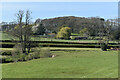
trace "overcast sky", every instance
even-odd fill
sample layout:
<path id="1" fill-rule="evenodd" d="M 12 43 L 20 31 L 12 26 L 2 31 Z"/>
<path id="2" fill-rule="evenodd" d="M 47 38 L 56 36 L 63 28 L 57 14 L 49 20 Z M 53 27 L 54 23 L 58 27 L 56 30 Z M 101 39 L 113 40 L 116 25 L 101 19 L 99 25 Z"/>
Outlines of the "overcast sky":
<path id="1" fill-rule="evenodd" d="M 20 10 L 25 10 L 29 9 L 32 13 L 32 20 L 34 21 L 38 18 L 43 19 L 47 18 L 51 18 L 63 16 L 69 16 L 86 17 L 94 17 L 98 16 L 106 19 L 114 18 L 118 16 L 118 2 L 8 2 L 10 3 L 3 2 L 2 5 L 2 21 L 4 21 L 8 22 L 12 21 L 16 19 L 15 17 L 15 13 L 16 13 Z"/>

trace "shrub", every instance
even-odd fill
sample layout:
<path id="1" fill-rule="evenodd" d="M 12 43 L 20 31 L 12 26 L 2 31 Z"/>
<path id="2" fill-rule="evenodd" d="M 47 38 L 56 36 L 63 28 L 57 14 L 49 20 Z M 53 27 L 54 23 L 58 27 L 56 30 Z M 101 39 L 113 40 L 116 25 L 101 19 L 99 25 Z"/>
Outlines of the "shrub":
<path id="1" fill-rule="evenodd" d="M 34 57 L 34 59 L 46 57 L 50 57 L 51 55 L 49 47 L 46 48 L 38 47 L 32 50 L 34 52 L 31 54 L 30 55 Z"/>
<path id="2" fill-rule="evenodd" d="M 14 61 L 12 57 L 8 56 L 10 57 L 6 56 L 8 57 L 1 57 L 0 60 L 1 63 L 9 63 Z"/>
<path id="3" fill-rule="evenodd" d="M 17 58 L 18 58 L 19 61 L 25 61 L 25 59 L 26 55 L 24 54 L 19 54 Z"/>
<path id="4" fill-rule="evenodd" d="M 24 58 L 24 61 L 28 61 L 29 60 L 29 56 L 27 54 Z"/>
<path id="5" fill-rule="evenodd" d="M 5 52 L 4 50 L 2 53 L 1 51 L 1 55 L 11 55 L 13 54 L 9 51 Z"/>
<path id="6" fill-rule="evenodd" d="M 107 50 L 108 47 L 106 43 L 102 43 L 101 45 L 101 49 L 104 51 L 108 51 Z"/>
<path id="7" fill-rule="evenodd" d="M 21 61 L 23 61 L 25 56 L 22 52 L 21 47 L 21 45 L 20 44 L 16 44 L 14 47 L 13 51 L 12 52 L 12 57 L 14 60 L 14 62 Z"/>
<path id="8" fill-rule="evenodd" d="M 7 62 L 13 62 L 14 61 L 12 57 L 8 57 L 4 60 Z"/>
<path id="9" fill-rule="evenodd" d="M 41 47 L 38 47 L 32 50 L 33 52 L 34 53 L 30 54 L 34 59 L 40 58 Z"/>
<path id="10" fill-rule="evenodd" d="M 14 57 L 14 59 L 12 56 L 13 62 L 18 62 L 19 60 L 19 59 Z"/>
<path id="11" fill-rule="evenodd" d="M 34 59 L 34 55 L 35 54 L 31 53 L 29 55 L 30 60 L 33 59 Z"/>
<path id="12" fill-rule="evenodd" d="M 46 57 L 51 57 L 50 48 L 48 47 L 46 48 L 41 48 L 40 55 L 40 57 L 44 58 L 43 57 L 45 58 Z"/>
<path id="13" fill-rule="evenodd" d="M 34 57 L 34 59 L 40 58 L 41 47 L 37 47 L 34 51 L 33 55 Z"/>
<path id="14" fill-rule="evenodd" d="M 0 57 L 0 63 L 4 63 L 5 61 L 5 57 Z"/>
<path id="15" fill-rule="evenodd" d="M 35 59 L 40 58 L 40 52 L 34 52 L 33 56 L 34 58 Z"/>
<path id="16" fill-rule="evenodd" d="M 33 55 L 32 57 L 31 54 L 26 55 L 28 56 L 28 60 L 32 60 L 33 59 Z"/>

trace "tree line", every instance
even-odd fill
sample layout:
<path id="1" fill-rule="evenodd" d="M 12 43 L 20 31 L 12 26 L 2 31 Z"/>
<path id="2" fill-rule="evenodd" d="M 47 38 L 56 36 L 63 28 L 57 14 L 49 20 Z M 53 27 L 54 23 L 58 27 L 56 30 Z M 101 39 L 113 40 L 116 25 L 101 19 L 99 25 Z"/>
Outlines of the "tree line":
<path id="1" fill-rule="evenodd" d="M 118 40 L 120 35 L 120 32 L 118 24 L 118 20 L 117 18 L 115 19 L 109 19 L 105 20 L 104 18 L 96 17 L 87 17 L 89 18 L 81 17 L 70 16 L 67 16 L 63 17 L 59 17 L 48 19 L 37 19 L 33 24 L 32 22 L 33 27 L 31 28 L 35 30 L 33 32 L 33 33 L 38 35 L 42 35 L 46 33 L 56 33 L 60 34 L 60 32 L 59 31 L 61 26 L 65 26 L 70 28 L 71 29 L 71 33 L 76 33 L 81 35 L 79 36 L 83 36 L 92 37 L 98 36 L 102 39 L 103 36 L 107 36 L 106 40 Z M 7 29 L 8 30 L 12 30 L 16 26 L 17 22 L 12 22 L 9 24 L 5 24 L 1 26 L 3 31 Z M 21 23 L 25 24 L 27 23 L 23 22 Z M 35 25 L 36 27 L 34 27 Z M 33 28 L 37 28 L 35 29 Z M 8 26 L 10 27 L 7 27 Z"/>

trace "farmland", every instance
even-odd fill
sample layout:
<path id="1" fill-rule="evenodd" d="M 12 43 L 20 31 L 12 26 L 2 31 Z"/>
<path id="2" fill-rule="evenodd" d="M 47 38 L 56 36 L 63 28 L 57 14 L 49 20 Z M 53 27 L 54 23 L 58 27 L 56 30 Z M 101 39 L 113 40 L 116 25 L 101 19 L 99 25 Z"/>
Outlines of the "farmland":
<path id="1" fill-rule="evenodd" d="M 49 47 L 50 51 L 50 53 L 53 55 L 57 55 L 53 58 L 43 58 L 35 59 L 28 61 L 14 63 L 3 63 L 2 66 L 2 77 L 5 78 L 117 78 L 118 76 L 118 51 L 110 50 L 108 48 L 108 51 L 102 51 L 100 48 L 99 41 L 97 40 L 64 40 L 58 39 L 42 38 L 36 37 L 31 39 L 36 42 L 38 46 L 43 46 L 43 48 L 45 48 Z M 3 33 L 2 36 L 2 42 L 0 42 L 3 46 L 3 48 L 0 48 L 1 51 L 6 52 L 11 52 L 15 49 L 12 47 L 16 44 L 15 43 L 11 41 L 12 40 L 8 37 L 9 35 L 5 33 Z M 113 41 L 110 41 L 109 46 L 115 47 L 113 46 L 120 46 Z M 37 45 L 35 48 L 35 46 L 31 48 L 34 49 L 36 49 Z M 5 57 L 6 55 L 2 56 Z M 8 54 L 7 57 L 9 56 Z"/>
<path id="2" fill-rule="evenodd" d="M 87 49 L 89 50 L 81 49 L 82 50 L 78 49 L 81 51 L 51 51 L 51 53 L 57 55 L 55 58 L 44 58 L 36 59 L 29 61 L 24 62 L 12 63 L 2 64 L 2 70 L 3 68 L 2 77 L 5 78 L 117 78 L 118 76 L 118 52 L 116 51 L 109 51 L 93 50 Z"/>

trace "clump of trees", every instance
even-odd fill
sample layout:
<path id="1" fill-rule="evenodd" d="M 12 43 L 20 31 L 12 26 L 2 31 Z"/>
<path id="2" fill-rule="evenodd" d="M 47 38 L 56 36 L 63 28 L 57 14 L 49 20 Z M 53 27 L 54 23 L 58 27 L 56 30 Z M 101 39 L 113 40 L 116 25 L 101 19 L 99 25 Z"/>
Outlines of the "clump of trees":
<path id="1" fill-rule="evenodd" d="M 120 31 L 119 30 L 118 19 L 109 19 L 103 22 L 102 23 L 103 28 L 99 27 L 101 28 L 99 31 L 100 35 L 99 33 L 99 37 L 100 37 L 102 41 L 103 41 L 105 42 L 101 43 L 101 49 L 104 51 L 106 51 L 108 48 L 109 41 L 119 41 L 120 40 L 119 36 L 120 37 L 119 33 Z"/>
<path id="2" fill-rule="evenodd" d="M 108 48 L 108 44 L 105 43 L 101 43 L 101 48 L 103 51 L 107 51 Z"/>
<path id="3" fill-rule="evenodd" d="M 88 30 L 89 29 L 85 28 L 81 30 L 80 31 L 80 36 L 88 36 Z"/>
<path id="4" fill-rule="evenodd" d="M 44 34 L 46 30 L 44 26 L 42 25 L 44 24 L 39 24 L 37 27 L 37 31 L 36 29 L 35 34 L 39 35 L 43 35 Z"/>
<path id="5" fill-rule="evenodd" d="M 16 14 L 17 20 L 16 25 L 13 29 L 8 32 L 10 34 L 14 37 L 15 37 L 15 41 L 13 38 L 12 41 L 16 42 L 16 46 L 15 44 L 14 49 L 12 52 L 12 57 L 10 57 L 9 61 L 7 57 L 5 60 L 5 62 L 7 58 L 7 62 L 11 62 L 15 61 L 13 62 L 21 61 L 25 61 L 33 59 L 36 59 L 42 57 L 50 57 L 51 55 L 50 50 L 47 48 L 43 50 L 43 48 L 41 48 L 33 50 L 31 49 L 32 45 L 34 45 L 32 37 L 33 37 L 33 32 L 32 28 L 34 25 L 35 24 L 31 24 L 31 13 L 28 9 L 25 13 L 23 10 L 18 10 L 20 11 Z M 38 27 L 37 32 L 38 34 L 42 34 L 44 32 L 40 31 L 42 26 L 41 23 Z M 17 42 L 16 40 L 17 38 Z M 34 53 L 31 53 L 32 52 Z"/>
<path id="6" fill-rule="evenodd" d="M 71 34 L 71 28 L 69 27 L 62 26 L 57 34 L 56 38 L 61 39 L 69 39 Z"/>
<path id="7" fill-rule="evenodd" d="M 120 40 L 120 26 L 119 28 L 114 30 L 112 34 L 113 41 L 114 40 L 118 40 L 116 41 Z"/>

